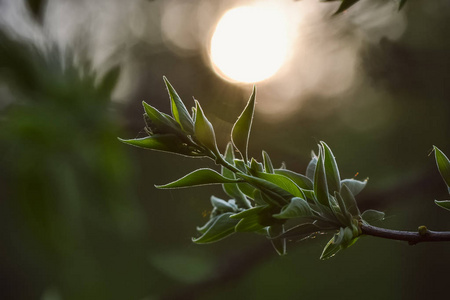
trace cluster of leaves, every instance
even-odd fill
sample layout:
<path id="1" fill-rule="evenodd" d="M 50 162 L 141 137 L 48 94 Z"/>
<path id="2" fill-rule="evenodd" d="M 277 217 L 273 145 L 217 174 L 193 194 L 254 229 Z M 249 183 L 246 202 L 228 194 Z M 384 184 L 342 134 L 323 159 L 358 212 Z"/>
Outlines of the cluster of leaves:
<path id="1" fill-rule="evenodd" d="M 248 159 L 248 146 L 255 105 L 255 88 L 246 106 L 232 128 L 231 139 L 222 155 L 218 148 L 213 127 L 196 99 L 190 114 L 169 81 L 164 79 L 170 98 L 172 115 L 165 114 L 144 102 L 147 137 L 120 141 L 134 146 L 192 157 L 207 157 L 213 159 L 221 168 L 221 173 L 207 167 L 196 170 L 173 182 L 156 187 L 163 189 L 181 188 L 211 184 L 221 184 L 225 193 L 231 199 L 227 200 L 212 196 L 211 201 L 213 208 L 208 222 L 198 229 L 200 236 L 192 239 L 196 243 L 209 243 L 218 241 L 236 232 L 254 232 L 266 236 L 280 255 L 286 254 L 286 240 L 300 240 L 326 233 L 332 233 L 333 236 L 324 249 L 321 258 L 325 259 L 333 256 L 341 249 L 346 248 L 353 244 L 361 234 L 359 224 L 384 219 L 384 213 L 373 210 L 368 210 L 361 214 L 354 197 L 365 187 L 367 180 L 341 179 L 337 164 L 332 152 L 326 143 L 320 141 L 318 155 L 312 153 L 312 158 L 304 175 L 288 169 L 283 164 L 279 169 L 274 167 L 267 152 L 262 152 L 262 162 L 258 162 L 255 158 Z"/>

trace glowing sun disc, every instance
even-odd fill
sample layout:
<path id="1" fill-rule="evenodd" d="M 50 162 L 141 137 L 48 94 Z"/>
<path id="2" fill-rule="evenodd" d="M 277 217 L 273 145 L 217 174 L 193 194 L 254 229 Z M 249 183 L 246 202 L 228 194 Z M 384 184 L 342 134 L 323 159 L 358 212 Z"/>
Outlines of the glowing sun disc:
<path id="1" fill-rule="evenodd" d="M 281 67 L 286 59 L 288 47 L 288 33 L 286 19 L 282 11 L 275 8 L 265 7 L 239 7 L 226 12 L 219 22 L 212 37 L 210 53 L 212 62 L 216 70 L 223 77 L 228 80 L 249 83 L 265 80 L 275 74 Z"/>

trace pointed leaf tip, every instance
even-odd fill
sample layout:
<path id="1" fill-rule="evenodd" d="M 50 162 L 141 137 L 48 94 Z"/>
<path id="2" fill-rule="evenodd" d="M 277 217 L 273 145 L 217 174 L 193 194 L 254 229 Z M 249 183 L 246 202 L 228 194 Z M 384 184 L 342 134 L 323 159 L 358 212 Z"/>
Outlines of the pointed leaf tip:
<path id="1" fill-rule="evenodd" d="M 254 113 L 255 103 L 256 89 L 254 86 L 252 93 L 246 106 L 241 114 L 233 126 L 232 130 L 231 139 L 233 144 L 240 153 L 245 162 L 249 161 L 248 160 L 248 144 Z"/>
<path id="2" fill-rule="evenodd" d="M 173 87 L 170 83 L 165 76 L 163 78 L 170 98 L 171 104 L 171 108 L 172 114 L 174 118 L 180 125 L 183 130 L 188 133 L 192 135 L 194 126 L 193 121 L 190 114 L 186 108 L 185 104 L 183 102 Z"/>

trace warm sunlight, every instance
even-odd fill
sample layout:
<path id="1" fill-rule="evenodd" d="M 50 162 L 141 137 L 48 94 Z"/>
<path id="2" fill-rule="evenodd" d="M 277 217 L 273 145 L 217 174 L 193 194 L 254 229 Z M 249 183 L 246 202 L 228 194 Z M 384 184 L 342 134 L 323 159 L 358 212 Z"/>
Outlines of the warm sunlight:
<path id="1" fill-rule="evenodd" d="M 217 73 L 222 77 L 230 81 L 250 83 L 261 81 L 270 77 L 276 73 L 281 67 L 286 59 L 288 48 L 288 32 L 287 19 L 283 11 L 274 6 L 246 6 L 232 9 L 225 13 L 218 23 L 212 38 L 210 53 L 212 62 Z"/>

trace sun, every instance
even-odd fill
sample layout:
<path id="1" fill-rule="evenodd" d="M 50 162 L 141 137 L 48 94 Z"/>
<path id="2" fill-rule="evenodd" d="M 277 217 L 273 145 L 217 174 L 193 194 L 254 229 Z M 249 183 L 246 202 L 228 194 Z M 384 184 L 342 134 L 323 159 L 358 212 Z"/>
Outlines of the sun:
<path id="1" fill-rule="evenodd" d="M 215 70 L 220 76 L 230 81 L 248 83 L 258 82 L 267 79 L 275 74 L 282 66 L 286 60 L 288 49 L 288 29 L 286 16 L 282 10 L 272 6 L 243 6 L 227 11 L 220 20 L 217 25 L 211 40 L 210 57 Z"/>

